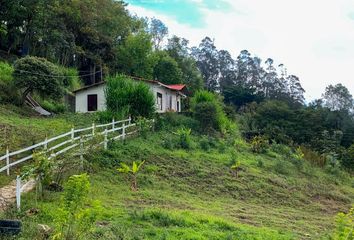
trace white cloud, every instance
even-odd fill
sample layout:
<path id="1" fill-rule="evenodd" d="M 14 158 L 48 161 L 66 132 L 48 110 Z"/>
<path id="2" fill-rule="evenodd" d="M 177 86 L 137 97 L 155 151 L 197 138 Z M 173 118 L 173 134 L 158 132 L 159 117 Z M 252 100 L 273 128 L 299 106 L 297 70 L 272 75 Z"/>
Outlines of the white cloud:
<path id="1" fill-rule="evenodd" d="M 308 100 L 320 97 L 327 85 L 341 82 L 354 94 L 354 77 L 352 71 L 354 67 L 354 20 L 348 17 L 354 12 L 354 2 L 349 0 L 267 0 L 228 0 L 235 10 L 223 12 L 203 9 L 206 24 L 204 28 L 194 28 L 179 23 L 173 18 L 144 9 L 140 7 L 129 6 L 130 10 L 142 16 L 155 17 L 159 18 L 169 27 L 170 33 L 189 39 L 192 45 L 197 45 L 206 35 L 216 39 L 215 43 L 218 48 L 229 50 L 235 58 L 242 49 L 246 49 L 264 59 L 271 57 L 278 63 L 284 63 L 287 67 L 289 72 L 299 76 L 303 85 L 307 92 L 306 96 Z"/>

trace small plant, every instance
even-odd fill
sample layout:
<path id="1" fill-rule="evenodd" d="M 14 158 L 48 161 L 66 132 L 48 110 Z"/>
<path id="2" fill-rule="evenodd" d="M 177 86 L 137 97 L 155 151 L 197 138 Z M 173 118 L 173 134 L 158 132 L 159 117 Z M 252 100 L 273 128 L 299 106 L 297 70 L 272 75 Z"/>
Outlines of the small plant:
<path id="1" fill-rule="evenodd" d="M 191 129 L 182 127 L 183 128 L 179 128 L 176 133 L 179 137 L 179 144 L 181 148 L 186 149 L 190 149 L 192 144 L 192 141 L 190 136 L 191 134 Z"/>
<path id="2" fill-rule="evenodd" d="M 251 148 L 254 153 L 265 153 L 269 146 L 269 142 L 268 141 L 265 137 L 261 136 L 257 136 L 253 138 L 251 142 Z"/>
<path id="3" fill-rule="evenodd" d="M 136 191 L 138 190 L 137 179 L 137 175 L 142 166 L 145 162 L 145 160 L 137 164 L 134 160 L 131 168 L 127 164 L 123 163 L 120 163 L 121 167 L 117 169 L 119 171 L 117 172 L 123 173 L 128 175 L 128 178 L 130 178 L 131 185 L 131 189 L 132 191 Z"/>
<path id="4" fill-rule="evenodd" d="M 142 117 L 138 117 L 137 122 L 137 127 L 138 125 L 140 135 L 145 139 L 147 138 L 149 132 L 151 127 L 150 125 L 150 121 L 147 119 Z"/>
<path id="5" fill-rule="evenodd" d="M 61 198 L 61 206 L 54 217 L 56 225 L 55 232 L 52 239 L 56 240 L 63 239 L 67 240 L 72 239 L 86 239 L 87 234 L 89 233 L 93 225 L 96 221 L 101 211 L 102 211 L 100 203 L 97 201 L 91 201 L 88 197 L 90 190 L 90 184 L 88 174 L 84 174 L 80 175 L 74 175 L 70 177 L 64 188 Z"/>
<path id="6" fill-rule="evenodd" d="M 231 169 L 235 177 L 238 178 L 238 174 L 240 170 L 241 165 L 241 161 L 239 160 L 237 160 L 231 167 Z"/>
<path id="7" fill-rule="evenodd" d="M 43 187 L 48 185 L 50 184 L 53 172 L 53 164 L 47 157 L 44 153 L 37 153 L 33 154 L 34 164 L 28 168 L 24 170 L 23 174 L 20 176 L 24 179 L 33 178 L 36 180 L 36 193 L 37 199 L 43 197 Z"/>
<path id="8" fill-rule="evenodd" d="M 353 240 L 354 238 L 354 207 L 347 213 L 348 214 L 340 213 L 336 216 L 336 227 L 331 239 L 336 240 Z"/>
<path id="9" fill-rule="evenodd" d="M 302 169 L 303 168 L 303 164 L 304 154 L 299 146 L 295 151 L 296 152 L 292 154 L 292 159 L 294 163 L 298 168 L 298 169 Z"/>

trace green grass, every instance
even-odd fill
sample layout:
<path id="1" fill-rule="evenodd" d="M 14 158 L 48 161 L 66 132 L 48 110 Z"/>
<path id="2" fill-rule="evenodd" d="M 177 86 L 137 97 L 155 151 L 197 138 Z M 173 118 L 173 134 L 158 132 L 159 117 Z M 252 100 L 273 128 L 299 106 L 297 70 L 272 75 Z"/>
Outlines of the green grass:
<path id="1" fill-rule="evenodd" d="M 349 210 L 354 198 L 353 179 L 343 173 L 336 175 L 330 174 L 322 169 L 315 168 L 304 162 L 301 167 L 274 152 L 258 155 L 253 154 L 247 145 L 240 140 L 236 141 L 239 150 L 234 153 L 233 139 L 227 139 L 223 142 L 217 142 L 206 152 L 199 147 L 199 137 L 193 137 L 194 147 L 188 151 L 177 149 L 169 150 L 162 146 L 165 138 L 174 138 L 173 133 L 159 132 L 150 135 L 147 139 L 138 138 L 129 140 L 126 144 L 118 143 L 111 145 L 109 150 L 87 156 L 92 185 L 91 198 L 100 200 L 104 208 L 102 216 L 93 231 L 87 239 L 260 239 L 323 239 L 333 229 L 334 217 L 337 212 Z M 38 235 L 36 225 L 40 223 L 53 226 L 53 217 L 58 207 L 60 193 L 46 192 L 46 197 L 36 205 L 34 199 L 36 194 L 30 193 L 24 196 L 22 213 L 6 213 L 6 217 L 20 217 L 24 224 L 24 231 L 21 235 L 22 239 L 36 239 Z M 139 192 L 131 192 L 126 178 L 115 170 L 119 162 L 128 162 L 146 160 L 146 162 L 138 178 Z M 230 167 L 235 157 L 241 161 L 241 170 L 237 179 L 231 174 Z M 37 215 L 27 216 L 24 211 L 37 206 L 40 210 Z"/>
<path id="2" fill-rule="evenodd" d="M 95 120 L 96 116 L 92 114 L 83 114 L 79 115 L 70 113 L 57 115 L 53 117 L 40 117 L 30 109 L 16 107 L 12 105 L 0 105 L 0 155 L 5 154 L 6 146 L 10 146 L 10 151 L 14 151 L 31 145 L 44 140 L 46 136 L 51 137 L 68 131 L 73 127 L 88 127 Z"/>

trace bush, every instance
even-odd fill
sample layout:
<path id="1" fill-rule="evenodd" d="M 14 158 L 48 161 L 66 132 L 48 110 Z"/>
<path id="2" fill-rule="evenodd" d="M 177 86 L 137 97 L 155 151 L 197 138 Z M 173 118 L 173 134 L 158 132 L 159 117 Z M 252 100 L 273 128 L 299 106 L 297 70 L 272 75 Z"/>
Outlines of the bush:
<path id="1" fill-rule="evenodd" d="M 55 235 L 54 233 L 53 239 L 84 239 L 90 231 L 99 215 L 102 210 L 99 202 L 89 200 L 88 195 L 90 191 L 90 186 L 89 179 L 87 174 L 80 175 L 71 176 L 65 185 L 61 200 L 61 206 L 54 217 L 56 224 Z"/>
<path id="2" fill-rule="evenodd" d="M 343 213 L 339 213 L 336 217 L 336 227 L 331 239 L 336 240 L 350 240 L 354 239 L 354 230 L 353 232 L 354 224 L 354 208 L 353 206 L 347 214 Z"/>
<path id="3" fill-rule="evenodd" d="M 206 131 L 210 133 L 214 131 L 218 131 L 225 132 L 228 124 L 228 120 L 223 110 L 223 105 L 221 101 L 218 96 L 210 92 L 202 90 L 195 93 L 194 97 L 191 100 L 191 105 L 194 116 L 195 119 L 199 121 L 201 130 Z"/>
<path id="4" fill-rule="evenodd" d="M 142 117 L 151 118 L 155 110 L 155 99 L 148 85 L 142 82 L 136 83 L 130 78 L 124 75 L 115 75 L 117 76 L 107 78 L 107 86 L 105 92 L 107 107 L 108 111 L 113 112 L 120 112 L 125 111 L 129 113 L 134 118 L 141 116 Z"/>
<path id="5" fill-rule="evenodd" d="M 301 146 L 301 150 L 304 155 L 304 159 L 308 161 L 312 164 L 316 166 L 323 167 L 326 165 L 326 158 L 323 156 L 307 147 L 303 146 Z"/>
<path id="6" fill-rule="evenodd" d="M 44 109 L 52 113 L 65 113 L 63 112 L 67 111 L 67 106 L 65 104 L 61 103 L 57 103 L 53 101 L 43 100 L 40 104 Z"/>
<path id="7" fill-rule="evenodd" d="M 3 103 L 8 103 L 18 105 L 20 105 L 21 101 L 21 97 L 17 90 L 13 81 L 13 77 L 12 75 L 14 70 L 12 66 L 7 63 L 3 62 L 0 62 L 0 90 L 1 88 L 0 95 L 0 102 Z"/>
<path id="8" fill-rule="evenodd" d="M 251 148 L 254 153 L 265 153 L 267 150 L 269 146 L 269 140 L 262 136 L 257 136 L 253 138 L 251 142 Z"/>
<path id="9" fill-rule="evenodd" d="M 147 138 L 148 134 L 151 129 L 151 125 L 152 125 L 150 121 L 149 120 L 145 118 L 139 117 L 137 120 L 137 125 L 139 132 L 140 136 L 141 136 L 145 139 Z"/>
<path id="10" fill-rule="evenodd" d="M 108 110 L 104 111 L 100 111 L 96 113 L 96 120 L 100 123 L 104 123 L 111 122 L 113 119 L 117 121 L 117 120 L 126 119 L 128 118 L 128 114 L 126 110 L 125 112 L 123 108 L 123 110 L 118 112 L 113 112 Z"/>
<path id="11" fill-rule="evenodd" d="M 43 58 L 33 57 L 28 56 L 17 60 L 14 64 L 14 82 L 18 89 L 23 90 L 23 96 L 25 97 L 26 94 L 36 92 L 42 97 L 50 97 L 54 99 L 58 99 L 64 95 L 64 89 L 63 78 L 57 76 L 63 76 L 60 70 L 57 66 Z"/>
<path id="12" fill-rule="evenodd" d="M 343 167 L 347 169 L 347 170 L 354 171 L 354 144 L 352 144 L 344 153 L 340 160 Z"/>
<path id="13" fill-rule="evenodd" d="M 192 141 L 190 136 L 191 134 L 191 129 L 188 129 L 183 127 L 177 130 L 177 134 L 179 137 L 179 146 L 184 149 L 190 149 L 192 145 Z"/>
<path id="14" fill-rule="evenodd" d="M 157 122 L 156 126 L 157 130 L 178 128 L 183 126 L 194 130 L 199 130 L 199 122 L 191 117 L 190 117 L 180 114 L 173 112 L 168 112 L 163 114 L 159 114 L 157 117 Z"/>
<path id="15" fill-rule="evenodd" d="M 82 84 L 81 80 L 78 73 L 77 69 L 73 68 L 68 68 L 60 66 L 59 65 L 59 70 L 61 73 L 61 75 L 66 76 L 62 78 L 63 85 L 67 90 L 71 92 L 80 88 L 81 88 Z"/>

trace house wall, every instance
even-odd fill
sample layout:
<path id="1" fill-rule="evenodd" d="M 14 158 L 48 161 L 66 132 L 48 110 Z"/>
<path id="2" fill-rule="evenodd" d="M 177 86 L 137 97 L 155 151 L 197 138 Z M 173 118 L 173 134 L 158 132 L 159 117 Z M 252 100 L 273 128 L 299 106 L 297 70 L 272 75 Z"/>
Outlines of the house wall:
<path id="1" fill-rule="evenodd" d="M 177 93 L 176 91 L 172 91 L 156 84 L 151 83 L 147 83 L 152 91 L 155 98 L 156 111 L 159 113 L 165 113 L 163 112 L 173 111 L 177 112 L 177 101 L 180 101 L 180 107 L 179 111 L 181 111 L 181 97 Z M 87 106 L 88 104 L 87 96 L 91 94 L 97 94 L 97 111 L 102 111 L 106 110 L 106 104 L 104 91 L 106 84 L 101 85 L 97 86 L 80 91 L 76 92 L 75 107 L 76 112 L 84 113 L 88 112 Z M 157 100 L 157 93 L 162 93 L 162 110 L 158 109 Z M 170 109 L 170 96 L 172 99 L 172 105 Z"/>
<path id="2" fill-rule="evenodd" d="M 156 104 L 157 112 L 160 113 L 171 111 L 177 111 L 177 101 L 180 101 L 180 107 L 179 111 L 181 111 L 181 98 L 177 93 L 176 91 L 173 91 L 165 88 L 156 84 L 148 83 L 148 84 L 154 95 Z M 163 94 L 162 95 L 162 110 L 160 109 L 158 109 L 157 100 L 157 93 Z M 170 106 L 170 96 L 172 99 L 171 109 Z"/>
<path id="3" fill-rule="evenodd" d="M 97 86 L 87 89 L 77 92 L 76 91 L 75 107 L 75 111 L 77 112 L 84 113 L 88 112 L 88 103 L 87 96 L 93 94 L 97 94 L 97 111 L 102 111 L 106 110 L 106 105 L 105 96 L 104 92 L 105 84 L 104 84 Z"/>

